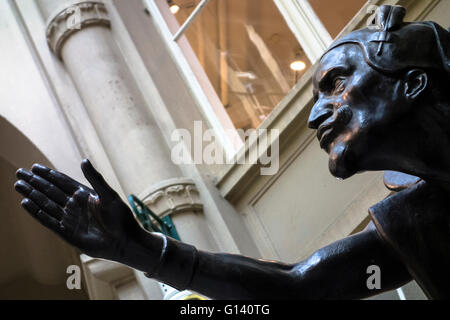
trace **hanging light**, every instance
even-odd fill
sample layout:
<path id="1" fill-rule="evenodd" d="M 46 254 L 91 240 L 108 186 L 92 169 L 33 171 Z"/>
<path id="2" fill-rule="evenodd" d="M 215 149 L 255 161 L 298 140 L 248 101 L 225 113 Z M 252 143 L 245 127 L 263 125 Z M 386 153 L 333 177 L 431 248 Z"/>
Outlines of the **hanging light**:
<path id="1" fill-rule="evenodd" d="M 180 8 L 181 7 L 172 1 L 172 0 L 168 0 L 169 7 L 171 12 L 173 13 L 171 14 L 175 14 L 179 12 Z"/>
<path id="2" fill-rule="evenodd" d="M 301 60 L 295 60 L 290 64 L 290 68 L 294 71 L 303 71 L 306 67 L 306 63 Z"/>
<path id="3" fill-rule="evenodd" d="M 306 64 L 301 58 L 301 57 L 300 53 L 297 52 L 295 56 L 294 61 L 290 64 L 290 68 L 294 71 L 302 71 L 306 68 Z"/>

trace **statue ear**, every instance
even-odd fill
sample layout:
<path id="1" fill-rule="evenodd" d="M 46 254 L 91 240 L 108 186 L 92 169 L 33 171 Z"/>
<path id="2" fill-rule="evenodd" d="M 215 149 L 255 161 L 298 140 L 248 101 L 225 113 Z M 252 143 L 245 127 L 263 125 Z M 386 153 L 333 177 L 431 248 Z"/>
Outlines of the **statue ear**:
<path id="1" fill-rule="evenodd" d="M 408 99 L 413 100 L 417 98 L 426 88 L 428 83 L 428 76 L 423 70 L 419 69 L 413 69 L 409 70 L 405 77 L 405 97 Z"/>

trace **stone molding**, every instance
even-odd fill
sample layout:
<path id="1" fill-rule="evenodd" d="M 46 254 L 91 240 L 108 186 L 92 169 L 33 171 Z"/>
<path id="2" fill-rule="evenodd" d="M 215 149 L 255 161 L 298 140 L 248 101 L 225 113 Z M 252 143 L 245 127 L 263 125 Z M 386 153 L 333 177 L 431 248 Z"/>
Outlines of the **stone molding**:
<path id="1" fill-rule="evenodd" d="M 93 258 L 81 253 L 80 258 L 82 265 L 86 287 L 91 300 L 107 300 L 126 299 L 126 292 L 121 292 L 121 289 L 127 285 L 135 287 L 135 294 L 145 297 L 137 282 L 133 269 L 121 264 L 115 262 Z"/>
<path id="2" fill-rule="evenodd" d="M 176 178 L 163 181 L 156 184 L 138 196 L 154 213 L 160 217 L 190 211 L 199 211 L 203 209 L 203 205 L 201 201 L 199 192 L 195 184 L 192 180 L 184 178 Z"/>
<path id="3" fill-rule="evenodd" d="M 46 35 L 48 44 L 54 54 L 61 58 L 61 50 L 66 40 L 73 34 L 85 28 L 98 25 L 103 26 L 110 27 L 110 19 L 104 3 L 95 1 L 84 1 L 69 6 L 51 17 L 47 25 Z"/>

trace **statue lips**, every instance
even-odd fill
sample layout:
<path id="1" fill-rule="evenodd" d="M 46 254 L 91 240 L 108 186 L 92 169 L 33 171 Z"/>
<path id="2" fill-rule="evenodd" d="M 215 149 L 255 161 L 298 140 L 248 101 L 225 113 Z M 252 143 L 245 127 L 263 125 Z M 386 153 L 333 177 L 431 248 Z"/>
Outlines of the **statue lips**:
<path id="1" fill-rule="evenodd" d="M 328 145 L 336 138 L 339 133 L 339 130 L 337 130 L 336 121 L 332 121 L 334 122 L 324 124 L 320 126 L 317 130 L 317 139 L 319 139 L 319 141 L 320 147 L 328 152 Z"/>
<path id="2" fill-rule="evenodd" d="M 353 115 L 351 110 L 348 106 L 344 106 L 339 108 L 333 117 L 321 124 L 317 130 L 317 137 L 320 143 L 320 147 L 328 152 L 327 148 L 330 143 L 334 140 L 350 121 Z"/>

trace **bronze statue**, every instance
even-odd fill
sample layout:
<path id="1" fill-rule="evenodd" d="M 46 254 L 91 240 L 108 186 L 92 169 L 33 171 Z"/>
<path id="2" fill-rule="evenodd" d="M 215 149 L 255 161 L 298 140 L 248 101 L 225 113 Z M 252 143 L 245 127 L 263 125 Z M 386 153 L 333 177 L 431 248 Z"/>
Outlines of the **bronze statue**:
<path id="1" fill-rule="evenodd" d="M 422 179 L 407 179 L 407 188 L 377 204 L 369 210 L 372 221 L 364 231 L 341 240 L 319 250 L 306 260 L 295 264 L 259 260 L 237 255 L 209 253 L 159 234 L 148 233 L 139 226 L 129 208 L 86 159 L 80 167 L 93 189 L 79 183 L 63 174 L 40 165 L 34 165 L 30 171 L 19 169 L 15 189 L 25 197 L 21 205 L 38 221 L 90 256 L 112 260 L 128 265 L 178 289 L 190 289 L 216 299 L 251 299 L 255 298 L 298 299 L 353 299 L 366 297 L 397 288 L 415 279 L 430 299 L 450 298 L 450 205 L 449 201 L 450 179 L 449 32 L 433 22 L 404 23 L 405 8 L 395 6 L 381 6 L 376 26 L 353 32 L 336 41 L 323 56 L 313 77 L 315 103 L 309 119 L 309 127 L 316 129 L 320 145 L 329 155 L 329 168 L 334 177 L 345 178 L 366 170 L 391 170 L 416 176 Z M 372 264 L 381 268 L 381 290 L 372 290 L 367 287 L 367 268 Z"/>

